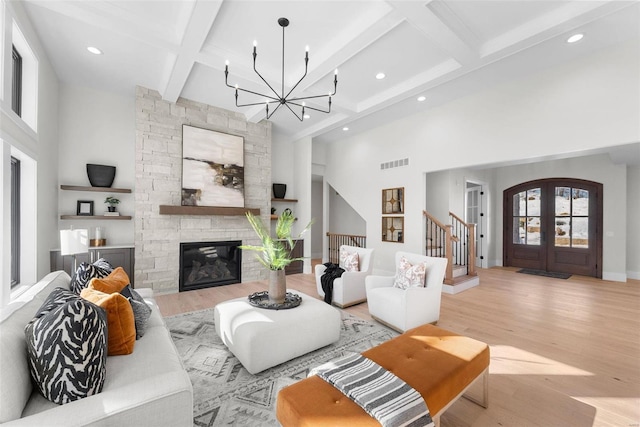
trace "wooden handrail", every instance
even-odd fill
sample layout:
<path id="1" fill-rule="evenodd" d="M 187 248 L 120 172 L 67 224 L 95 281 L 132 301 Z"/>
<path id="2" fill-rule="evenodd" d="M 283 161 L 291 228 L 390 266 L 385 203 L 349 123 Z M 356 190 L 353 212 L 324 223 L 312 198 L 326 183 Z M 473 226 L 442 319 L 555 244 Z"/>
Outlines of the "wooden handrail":
<path id="1" fill-rule="evenodd" d="M 444 229 L 446 228 L 446 225 L 437 220 L 437 219 L 425 210 L 423 210 L 423 216 L 425 216 L 441 228 Z"/>
<path id="2" fill-rule="evenodd" d="M 458 216 L 450 211 L 449 214 L 449 216 L 454 218 L 458 220 L 460 222 L 466 226 L 468 226 L 468 224 Z"/>

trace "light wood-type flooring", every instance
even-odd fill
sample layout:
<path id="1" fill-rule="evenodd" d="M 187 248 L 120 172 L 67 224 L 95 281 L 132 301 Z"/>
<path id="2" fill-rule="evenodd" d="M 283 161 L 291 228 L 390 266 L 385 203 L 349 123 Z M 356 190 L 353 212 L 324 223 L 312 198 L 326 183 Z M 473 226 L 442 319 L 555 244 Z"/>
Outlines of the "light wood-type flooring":
<path id="1" fill-rule="evenodd" d="M 441 316 L 438 326 L 488 343 L 491 348 L 489 391 L 489 408 L 484 409 L 464 399 L 460 399 L 441 417 L 441 426 L 614 426 L 623 427 L 640 426 L 640 280 L 630 280 L 626 283 L 613 282 L 578 276 L 566 280 L 552 279 L 516 273 L 514 268 L 480 269 L 480 285 L 456 295 L 442 294 Z M 254 282 L 159 296 L 157 301 L 164 316 L 212 307 L 219 302 L 267 289 L 266 282 Z M 287 275 L 287 287 L 317 297 L 313 274 Z M 371 321 L 366 302 L 346 309 L 352 314 Z"/>

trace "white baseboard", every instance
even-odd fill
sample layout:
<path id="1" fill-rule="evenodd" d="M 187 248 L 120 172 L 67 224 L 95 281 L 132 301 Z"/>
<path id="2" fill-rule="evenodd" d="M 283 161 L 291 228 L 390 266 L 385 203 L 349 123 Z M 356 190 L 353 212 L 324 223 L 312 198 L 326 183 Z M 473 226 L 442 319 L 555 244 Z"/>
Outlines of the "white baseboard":
<path id="1" fill-rule="evenodd" d="M 623 273 L 605 272 L 604 271 L 602 276 L 603 280 L 606 280 L 620 282 L 626 282 L 627 280 L 627 275 Z"/>
<path id="2" fill-rule="evenodd" d="M 630 279 L 636 280 L 640 280 L 640 272 L 628 271 L 627 272 L 627 278 Z"/>

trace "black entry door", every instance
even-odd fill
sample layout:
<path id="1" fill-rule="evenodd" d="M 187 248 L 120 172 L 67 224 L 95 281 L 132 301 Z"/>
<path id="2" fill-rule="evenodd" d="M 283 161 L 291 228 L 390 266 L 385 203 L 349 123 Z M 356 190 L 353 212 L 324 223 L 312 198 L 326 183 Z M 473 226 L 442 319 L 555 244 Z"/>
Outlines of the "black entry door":
<path id="1" fill-rule="evenodd" d="M 602 184 L 589 181 L 564 178 L 556 178 L 526 182 L 510 188 L 504 191 L 504 265 L 597 277 L 601 277 L 602 249 Z"/>

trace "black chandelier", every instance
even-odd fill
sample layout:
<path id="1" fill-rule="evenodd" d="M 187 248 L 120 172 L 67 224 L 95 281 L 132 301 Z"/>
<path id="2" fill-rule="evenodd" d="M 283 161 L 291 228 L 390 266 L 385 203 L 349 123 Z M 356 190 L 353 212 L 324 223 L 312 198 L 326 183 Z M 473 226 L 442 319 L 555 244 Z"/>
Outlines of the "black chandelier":
<path id="1" fill-rule="evenodd" d="M 304 121 L 305 109 L 308 109 L 324 113 L 330 113 L 332 100 L 330 99 L 336 94 L 337 86 L 337 77 L 338 69 L 335 70 L 334 79 L 334 86 L 333 93 L 329 93 L 325 95 L 321 95 L 302 97 L 290 97 L 291 94 L 307 75 L 307 70 L 309 58 L 309 50 L 308 46 L 306 47 L 305 58 L 305 70 L 303 75 L 293 87 L 285 94 L 284 76 L 285 70 L 284 64 L 285 34 L 285 29 L 289 24 L 288 18 L 279 18 L 278 23 L 282 28 L 282 70 L 281 93 L 279 93 L 266 81 L 256 68 L 257 44 L 254 40 L 253 53 L 253 67 L 254 71 L 267 86 L 274 95 L 268 95 L 241 88 L 237 84 L 234 86 L 228 84 L 228 70 L 229 62 L 226 60 L 225 69 L 225 82 L 226 86 L 235 89 L 235 102 L 237 107 L 243 107 L 259 105 L 266 105 L 266 118 L 268 119 L 283 105 L 287 107 L 300 121 Z M 242 104 L 238 104 L 238 99 L 239 91 L 248 93 L 263 97 L 265 101 L 253 103 Z M 305 100 L 315 99 L 328 98 L 328 106 L 327 110 L 323 110 L 306 105 Z M 292 105 L 301 108 L 301 114 L 299 115 L 293 110 Z M 269 104 L 278 104 L 270 113 Z"/>

